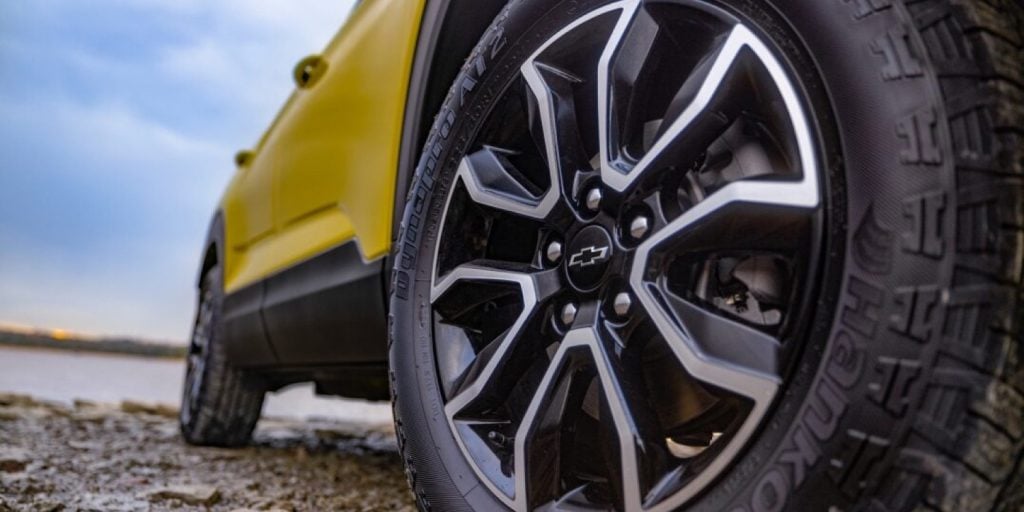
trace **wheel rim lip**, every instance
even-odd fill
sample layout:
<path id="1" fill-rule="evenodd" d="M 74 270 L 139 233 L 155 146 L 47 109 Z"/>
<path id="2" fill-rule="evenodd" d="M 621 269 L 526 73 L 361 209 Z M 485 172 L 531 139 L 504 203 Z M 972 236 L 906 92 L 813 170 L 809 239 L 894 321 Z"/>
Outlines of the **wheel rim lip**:
<path id="1" fill-rule="evenodd" d="M 721 8 L 700 0 L 670 0 L 661 3 L 671 3 L 714 12 L 745 32 L 741 47 L 751 48 L 765 66 L 782 95 L 791 118 L 802 121 L 794 124 L 803 172 L 799 185 L 799 204 L 808 208 L 818 208 L 822 205 L 818 146 L 813 128 L 814 123 L 807 115 L 798 87 L 774 52 L 737 17 Z M 562 196 L 557 165 L 551 165 L 551 185 L 535 204 L 525 206 L 512 200 L 496 204 L 492 196 L 483 194 L 474 174 L 464 167 L 464 157 L 446 197 L 440 225 L 442 229 L 435 242 L 430 284 L 430 300 L 432 305 L 455 284 L 463 279 L 457 269 L 438 277 L 438 258 L 446 215 L 450 210 L 457 184 L 461 182 L 475 203 L 515 212 L 529 218 L 543 218 Z M 727 466 L 733 462 L 738 451 L 751 441 L 752 432 L 762 424 L 782 382 L 777 378 L 777 384 L 755 398 L 753 407 L 726 449 L 680 490 L 650 507 L 644 506 L 642 497 L 635 497 L 638 510 L 671 510 L 691 500 L 722 474 Z M 659 307 L 651 307 L 658 299 L 649 292 L 650 281 L 644 278 L 645 268 L 653 251 L 678 230 L 662 229 L 642 242 L 621 252 L 631 253 L 625 265 L 627 282 L 637 301 L 646 306 L 646 314 L 664 330 L 677 330 Z M 572 31 L 602 15 L 619 10 L 623 11 L 611 36 L 627 27 L 643 0 L 621 0 L 589 12 L 560 29 L 526 59 L 520 70 L 526 82 L 540 79 L 536 67 L 537 58 L 553 44 Z M 513 477 L 516 488 L 513 497 L 502 491 L 479 467 L 459 433 L 455 416 L 465 405 L 467 393 L 461 393 L 445 405 L 446 419 L 460 449 L 479 479 L 489 488 L 493 495 L 510 507 L 519 510 L 526 509 L 526 490 L 519 485 L 526 480 Z M 600 176 L 603 184 L 617 192 L 625 190 L 642 174 L 645 157 L 629 172 L 624 173 L 615 168 L 606 157 L 606 123 L 599 123 L 601 151 Z M 754 182 L 736 183 L 719 202 L 740 201 L 744 198 L 776 192 L 772 186 Z M 510 330 L 522 328 L 530 304 L 537 304 L 536 283 L 533 279 L 516 279 L 523 301 L 523 311 Z M 586 328 L 569 328 L 557 352 L 589 347 L 596 358 L 600 351 L 586 342 Z M 605 70 L 613 52 L 602 51 L 599 69 Z M 515 457 L 516 474 L 521 474 L 526 461 Z M 508 283 L 513 281 L 505 275 L 492 280 Z M 602 85 L 598 89 L 600 95 L 606 95 L 609 87 Z M 606 108 L 606 98 L 599 98 L 598 108 Z M 636 458 L 630 456 L 629 462 L 636 473 Z M 561 258 L 564 262 L 572 251 L 565 250 Z M 602 225 L 591 220 L 580 226 Z M 549 152 L 548 161 L 556 161 L 557 157 Z M 571 283 L 570 271 L 563 266 L 566 276 Z M 516 445 L 526 442 L 517 434 Z M 549 362 L 554 367 L 558 354 Z M 480 280 L 486 281 L 492 279 L 481 275 Z M 695 354 L 700 352 L 698 348 L 690 347 Z M 601 281 L 607 280 L 610 268 Z M 541 120 L 551 122 L 545 114 Z M 544 144 L 550 150 L 554 143 Z M 583 293 L 592 289 L 579 288 Z M 543 113 L 552 110 L 541 107 Z M 546 135 L 554 130 L 544 129 Z"/>

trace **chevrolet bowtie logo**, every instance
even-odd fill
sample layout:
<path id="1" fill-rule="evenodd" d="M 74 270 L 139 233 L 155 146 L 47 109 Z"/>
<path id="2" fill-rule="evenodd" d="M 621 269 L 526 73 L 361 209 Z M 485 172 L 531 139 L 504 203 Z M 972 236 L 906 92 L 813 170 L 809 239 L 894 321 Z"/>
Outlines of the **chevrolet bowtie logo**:
<path id="1" fill-rule="evenodd" d="M 599 262 L 608 258 L 608 246 L 602 247 L 591 246 L 583 248 L 577 253 L 571 255 L 569 262 L 569 267 L 578 267 L 582 268 Z"/>

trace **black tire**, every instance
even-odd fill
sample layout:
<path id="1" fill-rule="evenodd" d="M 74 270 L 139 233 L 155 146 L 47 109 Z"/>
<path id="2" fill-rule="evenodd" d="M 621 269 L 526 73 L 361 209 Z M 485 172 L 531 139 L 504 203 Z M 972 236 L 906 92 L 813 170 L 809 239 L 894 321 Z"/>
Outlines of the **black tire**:
<path id="1" fill-rule="evenodd" d="M 204 274 L 200 290 L 197 316 L 193 331 L 193 338 L 187 363 L 185 384 L 179 418 L 180 429 L 185 440 L 191 444 L 207 446 L 235 447 L 247 444 L 260 416 L 266 389 L 258 376 L 231 366 L 226 356 L 224 346 L 220 341 L 223 337 L 222 310 L 223 296 L 220 267 L 214 266 Z"/>
<path id="2" fill-rule="evenodd" d="M 765 421 L 726 471 L 685 507 L 694 510 L 876 510 L 1011 511 L 1024 509 L 1024 112 L 1024 5 L 1015 0 L 712 0 L 760 29 L 796 71 L 818 130 L 826 176 L 826 248 L 806 338 Z M 554 32 L 608 0 L 512 0 L 494 22 L 466 62 L 434 124 L 411 187 L 393 259 L 390 317 L 390 376 L 397 434 L 410 485 L 421 510 L 497 510 L 506 508 L 482 482 L 461 451 L 447 422 L 435 355 L 431 290 L 441 218 L 460 162 L 521 63 Z"/>

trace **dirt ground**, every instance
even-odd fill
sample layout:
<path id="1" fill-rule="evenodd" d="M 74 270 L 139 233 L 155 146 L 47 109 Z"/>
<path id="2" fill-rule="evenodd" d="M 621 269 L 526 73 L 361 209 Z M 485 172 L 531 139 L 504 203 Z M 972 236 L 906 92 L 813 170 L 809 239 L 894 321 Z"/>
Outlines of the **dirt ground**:
<path id="1" fill-rule="evenodd" d="M 299 421 L 266 418 L 259 423 L 252 445 L 241 449 L 197 448 L 184 444 L 177 431 L 176 412 L 172 408 L 129 402 L 113 405 L 77 402 L 72 406 L 35 400 L 27 396 L 0 394 L 0 512 L 25 511 L 216 510 L 231 511 L 258 510 L 311 511 L 348 510 L 357 511 L 414 510 L 394 441 L 394 432 L 387 428 L 322 420 Z"/>

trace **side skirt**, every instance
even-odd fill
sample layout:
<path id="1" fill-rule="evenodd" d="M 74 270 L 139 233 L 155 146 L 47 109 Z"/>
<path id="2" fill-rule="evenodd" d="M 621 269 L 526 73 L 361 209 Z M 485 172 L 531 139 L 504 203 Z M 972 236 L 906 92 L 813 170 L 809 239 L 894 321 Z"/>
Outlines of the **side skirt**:
<path id="1" fill-rule="evenodd" d="M 247 287 L 229 294 L 225 299 L 226 334 L 229 357 L 235 364 L 269 370 L 311 368 L 308 374 L 312 376 L 312 367 L 322 367 L 357 365 L 382 366 L 386 361 L 386 324 L 383 261 L 364 262 L 356 243 L 350 242 L 331 249 Z"/>

